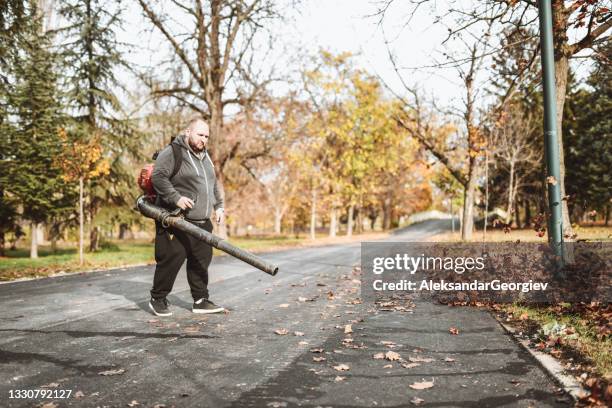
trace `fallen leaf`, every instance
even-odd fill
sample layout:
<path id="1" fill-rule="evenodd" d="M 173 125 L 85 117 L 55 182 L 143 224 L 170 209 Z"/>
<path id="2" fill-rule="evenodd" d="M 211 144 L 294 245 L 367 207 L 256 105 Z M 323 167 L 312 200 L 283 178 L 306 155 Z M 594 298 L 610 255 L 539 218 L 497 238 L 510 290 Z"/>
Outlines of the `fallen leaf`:
<path id="1" fill-rule="evenodd" d="M 275 334 L 280 335 L 287 335 L 289 333 L 287 329 L 281 328 L 282 329 L 278 329 L 274 331 Z"/>
<path id="2" fill-rule="evenodd" d="M 557 184 L 557 181 L 555 177 L 553 176 L 549 176 L 546 178 L 546 182 L 549 184 L 553 185 L 553 186 Z"/>
<path id="3" fill-rule="evenodd" d="M 348 365 L 344 364 L 340 364 L 332 367 L 337 371 L 346 371 L 350 370 L 350 367 Z"/>
<path id="4" fill-rule="evenodd" d="M 421 390 L 431 388 L 434 386 L 434 382 L 432 381 L 425 381 L 421 382 L 416 382 L 408 386 L 411 388 L 417 390 Z"/>
<path id="5" fill-rule="evenodd" d="M 41 388 L 56 388 L 60 386 L 60 384 L 56 382 L 51 382 L 53 383 L 46 384 L 41 386 Z"/>
<path id="6" fill-rule="evenodd" d="M 383 359 L 385 358 L 385 354 L 381 352 L 379 353 L 377 353 L 373 355 L 373 359 Z"/>
<path id="7" fill-rule="evenodd" d="M 313 357 L 313 361 L 316 362 L 321 362 L 326 360 L 326 358 L 324 357 Z"/>
<path id="8" fill-rule="evenodd" d="M 322 348 L 312 348 L 311 347 L 310 352 L 315 353 L 323 353 L 324 351 L 324 349 Z"/>
<path id="9" fill-rule="evenodd" d="M 382 367 L 384 368 L 391 368 L 394 366 L 392 364 L 388 364 L 384 366 Z"/>
<path id="10" fill-rule="evenodd" d="M 56 408 L 59 406 L 53 402 L 48 402 L 43 404 L 39 407 L 44 408 Z"/>
<path id="11" fill-rule="evenodd" d="M 443 360 L 446 362 L 453 362 L 457 361 L 455 359 L 450 357 L 447 357 Z"/>
<path id="12" fill-rule="evenodd" d="M 414 362 L 412 363 L 403 363 L 400 365 L 404 368 L 413 368 L 421 365 L 418 363 L 414 363 Z"/>
<path id="13" fill-rule="evenodd" d="M 340 382 L 345 380 L 346 378 L 347 377 L 337 376 L 336 376 L 334 380 L 336 382 Z"/>
<path id="14" fill-rule="evenodd" d="M 426 401 L 422 399 L 415 396 L 415 397 L 410 400 L 410 402 L 414 405 L 421 405 L 421 404 Z"/>
<path id="15" fill-rule="evenodd" d="M 310 344 L 306 341 L 300 341 L 298 344 L 298 345 L 303 346 Z"/>
<path id="16" fill-rule="evenodd" d="M 104 371 L 97 373 L 100 375 L 105 376 L 120 375 L 124 373 L 125 373 L 125 369 L 119 368 L 121 369 L 109 370 Z"/>
<path id="17" fill-rule="evenodd" d="M 344 329 L 344 333 L 346 334 L 353 333 L 352 325 L 350 324 L 346 324 L 348 325 L 345 325 Z"/>
<path id="18" fill-rule="evenodd" d="M 434 361 L 434 359 L 433 358 L 417 357 L 410 357 L 407 359 L 411 362 L 416 362 L 429 363 Z"/>
<path id="19" fill-rule="evenodd" d="M 306 302 L 308 299 L 304 297 L 298 297 L 298 301 L 301 302 Z"/>
<path id="20" fill-rule="evenodd" d="M 294 336 L 304 336 L 304 333 L 299 331 L 295 331 L 294 334 Z"/>
<path id="21" fill-rule="evenodd" d="M 138 401 L 134 400 L 127 404 L 128 407 L 134 407 L 138 405 L 140 405 L 140 403 Z"/>
<path id="22" fill-rule="evenodd" d="M 399 353 L 393 351 L 389 351 L 385 354 L 385 358 L 390 361 L 396 361 L 400 359 L 401 357 Z"/>
<path id="23" fill-rule="evenodd" d="M 85 397 L 85 395 L 82 391 L 78 390 L 78 392 L 77 390 L 74 396 L 75 396 L 75 398 L 79 399 Z"/>
<path id="24" fill-rule="evenodd" d="M 280 304 L 279 307 L 282 308 L 288 308 L 290 305 L 287 303 L 283 303 L 285 304 Z"/>
<path id="25" fill-rule="evenodd" d="M 459 329 L 455 327 L 450 327 L 449 330 L 450 334 L 453 335 L 458 335 L 459 333 Z"/>

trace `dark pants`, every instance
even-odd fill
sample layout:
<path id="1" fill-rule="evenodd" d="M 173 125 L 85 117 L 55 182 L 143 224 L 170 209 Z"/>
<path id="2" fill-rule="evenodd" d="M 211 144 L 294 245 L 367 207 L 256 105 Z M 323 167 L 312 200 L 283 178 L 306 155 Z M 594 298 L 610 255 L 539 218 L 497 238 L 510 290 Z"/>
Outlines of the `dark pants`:
<path id="1" fill-rule="evenodd" d="M 151 296 L 157 299 L 166 297 L 171 291 L 177 275 L 183 263 L 187 259 L 187 278 L 194 301 L 203 298 L 208 298 L 208 268 L 211 262 L 213 250 L 211 246 L 181 231 L 171 228 L 165 229 L 158 225 L 156 229 L 155 248 L 155 254 L 156 266 Z M 212 233 L 213 227 L 212 223 L 209 218 L 202 224 L 197 225 Z"/>

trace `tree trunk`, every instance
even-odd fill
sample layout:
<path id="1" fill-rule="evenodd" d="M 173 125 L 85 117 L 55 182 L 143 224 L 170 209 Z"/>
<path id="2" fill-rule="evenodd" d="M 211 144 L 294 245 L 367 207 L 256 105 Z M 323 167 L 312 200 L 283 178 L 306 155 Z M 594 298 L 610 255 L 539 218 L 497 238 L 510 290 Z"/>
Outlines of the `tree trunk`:
<path id="1" fill-rule="evenodd" d="M 123 240 L 126 238 L 126 235 L 129 229 L 128 224 L 124 223 L 121 223 L 119 226 L 119 232 L 118 239 Z"/>
<path id="2" fill-rule="evenodd" d="M 332 208 L 330 212 L 330 217 L 329 236 L 332 237 L 336 237 L 337 227 L 337 211 L 336 207 L 332 207 Z"/>
<path id="3" fill-rule="evenodd" d="M 37 223 L 33 221 L 31 223 L 31 239 L 30 258 L 33 259 L 37 259 L 38 257 L 38 223 Z"/>
<path id="4" fill-rule="evenodd" d="M 529 200 L 525 199 L 523 204 L 525 209 L 525 225 L 528 229 L 531 225 L 531 217 L 530 204 Z"/>
<path id="5" fill-rule="evenodd" d="M 354 208 L 354 204 L 349 205 L 348 214 L 347 227 L 347 231 L 346 235 L 351 238 L 353 231 L 353 224 Z"/>
<path id="6" fill-rule="evenodd" d="M 521 226 L 520 213 L 520 207 L 519 205 L 520 201 L 515 198 L 514 203 L 514 210 L 516 227 L 517 229 L 521 229 L 522 225 Z"/>
<path id="7" fill-rule="evenodd" d="M 476 176 L 476 160 L 470 157 L 470 165 L 467 185 L 464 189 L 464 201 L 462 222 L 461 229 L 461 236 L 463 241 L 467 241 L 471 240 L 474 226 L 474 216 L 473 212 L 475 199 L 476 185 L 477 181 Z"/>
<path id="8" fill-rule="evenodd" d="M 99 250 L 100 234 L 99 228 L 100 227 L 97 226 L 93 227 L 90 233 L 90 249 L 89 247 L 90 252 L 95 252 Z"/>
<path id="9" fill-rule="evenodd" d="M 515 164 L 512 160 L 510 164 L 509 185 L 508 189 L 507 208 L 507 213 L 505 221 L 506 225 L 507 224 L 511 223 L 512 219 L 512 213 L 515 189 L 514 188 L 514 182 Z"/>
<path id="10" fill-rule="evenodd" d="M 83 191 L 84 187 L 83 182 L 84 182 L 82 176 L 79 180 L 79 264 L 83 266 L 84 260 L 83 248 L 84 244 L 84 219 L 83 200 L 84 202 Z"/>
<path id="11" fill-rule="evenodd" d="M 310 239 L 315 241 L 316 237 L 316 209 L 317 195 L 316 188 L 313 187 L 312 190 L 311 209 L 310 230 Z"/>
<path id="12" fill-rule="evenodd" d="M 279 235 L 281 234 L 282 216 L 282 212 L 280 208 L 276 207 L 274 209 L 274 234 Z"/>
<path id="13" fill-rule="evenodd" d="M 557 112 L 556 123 L 560 163 L 560 178 L 559 182 L 561 198 L 565 197 L 565 172 L 562 123 L 566 96 L 569 67 L 569 60 L 570 54 L 567 34 L 569 13 L 566 11 L 564 1 L 553 1 L 552 8 L 553 30 L 553 37 L 555 52 L 555 68 L 556 102 L 556 108 Z M 572 237 L 573 235 L 567 200 L 561 200 L 563 232 L 564 237 Z"/>
<path id="14" fill-rule="evenodd" d="M 387 230 L 391 228 L 391 198 L 388 194 L 383 203 L 383 230 Z"/>
<path id="15" fill-rule="evenodd" d="M 220 92 L 215 92 L 216 90 L 211 90 L 209 96 L 205 99 L 209 100 L 210 116 L 210 120 L 209 127 L 212 152 L 215 159 L 215 165 L 216 175 L 218 182 L 218 186 L 224 199 L 227 200 L 224 189 L 225 179 L 222 166 L 221 165 L 221 146 L 223 123 L 223 106 Z M 217 234 L 224 239 L 227 238 L 227 227 L 225 222 L 217 226 L 218 229 Z"/>

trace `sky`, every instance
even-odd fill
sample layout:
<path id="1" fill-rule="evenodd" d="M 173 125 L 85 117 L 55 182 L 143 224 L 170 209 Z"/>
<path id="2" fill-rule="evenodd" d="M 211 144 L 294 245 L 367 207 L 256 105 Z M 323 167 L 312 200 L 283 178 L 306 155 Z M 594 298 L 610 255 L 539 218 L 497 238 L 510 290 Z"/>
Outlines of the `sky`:
<path id="1" fill-rule="evenodd" d="M 337 52 L 349 51 L 355 54 L 354 64 L 380 77 L 392 92 L 405 95 L 402 83 L 393 69 L 389 55 L 391 50 L 399 65 L 416 68 L 402 72 L 403 79 L 408 86 L 417 88 L 428 98 L 434 100 L 441 106 L 460 108 L 463 90 L 455 69 L 425 68 L 441 57 L 442 43 L 448 31 L 444 24 L 433 24 L 434 16 L 443 12 L 448 7 L 447 0 L 431 1 L 431 6 L 421 7 L 406 27 L 408 9 L 406 1 L 396 0 L 389 9 L 382 24 L 375 14 L 382 3 L 378 0 L 302 0 L 297 8 L 291 6 L 294 0 L 281 0 L 286 18 L 267 27 L 275 37 L 273 50 L 261 51 L 261 66 L 274 65 L 282 71 L 294 72 L 300 69 L 297 56 L 314 55 L 321 49 Z M 119 36 L 122 41 L 138 45 L 128 54 L 128 59 L 132 64 L 147 67 L 158 67 L 160 60 L 168 55 L 169 48 L 166 42 L 144 17 L 136 2 L 130 2 L 127 11 L 125 30 Z M 479 90 L 485 88 L 489 80 L 487 72 L 477 78 Z M 139 82 L 124 72 L 119 75 L 122 81 L 133 86 Z M 282 93 L 286 85 L 279 83 L 273 86 L 274 93 Z M 175 14 L 178 26 L 185 20 Z M 467 7 L 472 0 L 464 0 L 461 4 Z"/>

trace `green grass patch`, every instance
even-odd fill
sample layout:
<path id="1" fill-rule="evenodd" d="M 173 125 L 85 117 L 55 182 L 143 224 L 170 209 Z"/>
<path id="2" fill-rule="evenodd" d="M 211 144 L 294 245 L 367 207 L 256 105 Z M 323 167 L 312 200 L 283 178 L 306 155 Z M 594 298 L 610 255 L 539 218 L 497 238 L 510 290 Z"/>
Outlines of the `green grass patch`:
<path id="1" fill-rule="evenodd" d="M 86 252 L 84 265 L 79 265 L 77 248 L 60 248 L 54 252 L 48 247 L 43 246 L 39 248 L 39 259 L 29 259 L 29 250 L 22 248 L 12 251 L 6 251 L 6 257 L 0 258 L 0 280 L 4 281 L 27 277 L 36 277 L 47 276 L 60 272 L 71 272 L 102 268 L 108 268 L 154 262 L 153 244 L 146 242 L 123 242 L 119 243 L 105 243 L 100 251 L 92 253 Z"/>
<path id="2" fill-rule="evenodd" d="M 7 250 L 6 257 L 0 258 L 0 281 L 7 281 L 27 277 L 42 277 L 61 272 L 75 272 L 96 269 L 119 267 L 147 263 L 154 263 L 154 244 L 147 241 L 110 241 L 102 243 L 100 251 L 91 253 L 86 251 L 84 265 L 79 265 L 77 249 L 73 247 L 62 247 L 53 252 L 50 247 L 44 246 L 39 247 L 39 259 L 29 259 L 29 248 L 19 248 L 13 251 Z M 304 242 L 307 238 L 301 238 L 282 236 L 270 236 L 268 237 L 245 237 L 231 238 L 229 242 L 241 248 L 251 251 L 256 251 L 274 248 L 292 247 Z M 225 254 L 215 249 L 215 255 Z"/>
<path id="3" fill-rule="evenodd" d="M 575 305 L 565 303 L 552 306 L 527 306 L 514 304 L 506 307 L 506 312 L 510 313 L 519 321 L 528 321 L 535 322 L 539 328 L 538 336 L 544 341 L 553 337 L 560 337 L 560 344 L 564 347 L 573 349 L 588 362 L 592 364 L 598 374 L 608 380 L 612 378 L 612 338 L 607 327 L 609 321 L 610 311 L 609 306 Z"/>

